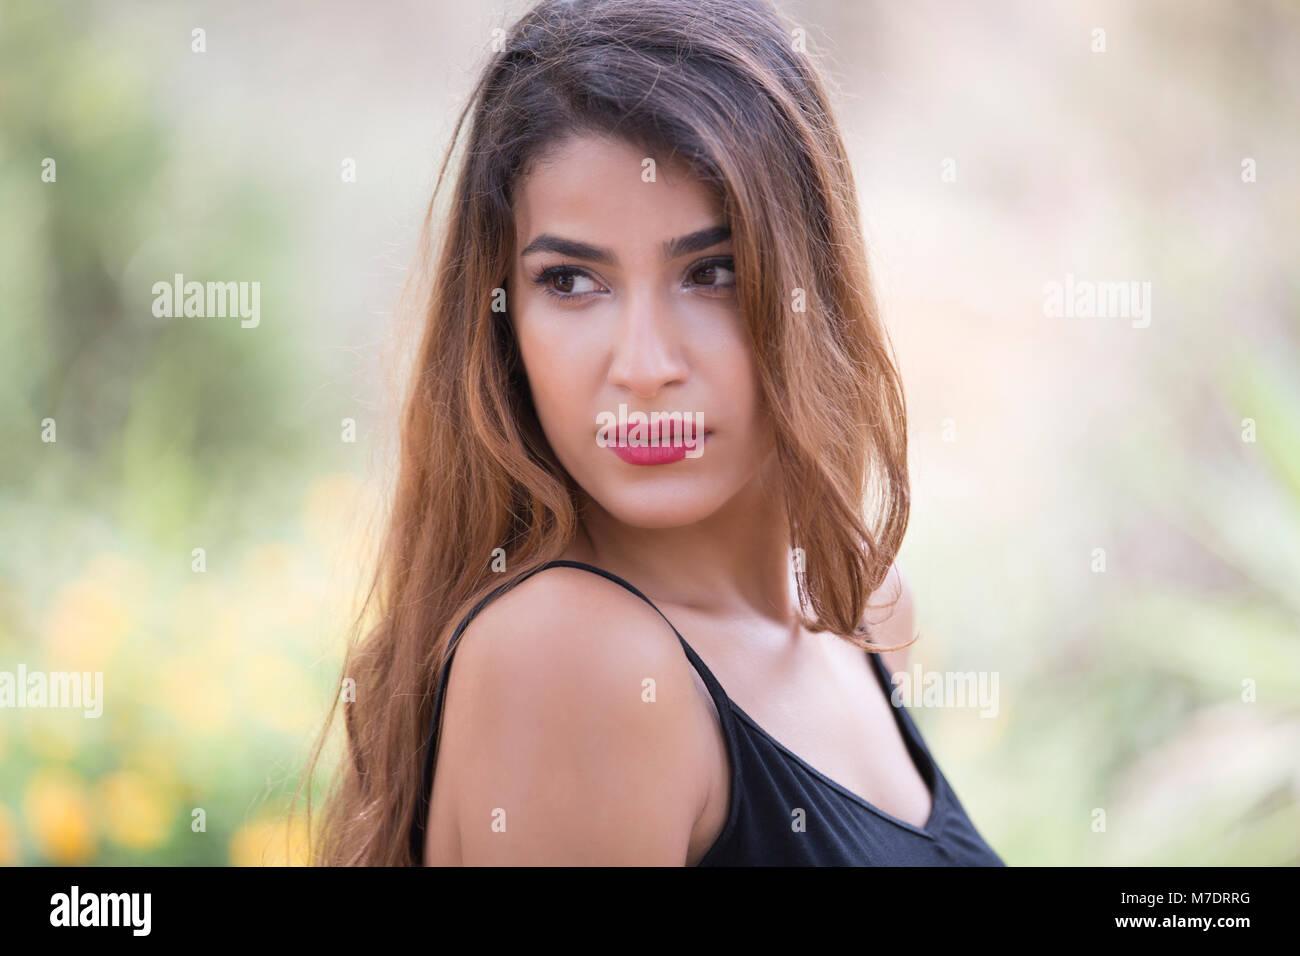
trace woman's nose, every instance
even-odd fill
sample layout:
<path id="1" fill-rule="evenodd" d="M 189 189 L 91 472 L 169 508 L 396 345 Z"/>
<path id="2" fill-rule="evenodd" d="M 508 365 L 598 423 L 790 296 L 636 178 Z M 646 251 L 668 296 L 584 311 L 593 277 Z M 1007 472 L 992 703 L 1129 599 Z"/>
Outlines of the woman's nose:
<path id="1" fill-rule="evenodd" d="M 685 381 L 687 373 L 675 318 L 663 303 L 657 303 L 648 291 L 629 297 L 626 307 L 618 317 L 613 345 L 608 379 L 611 384 L 627 389 L 641 398 L 651 398 L 667 385 Z"/>

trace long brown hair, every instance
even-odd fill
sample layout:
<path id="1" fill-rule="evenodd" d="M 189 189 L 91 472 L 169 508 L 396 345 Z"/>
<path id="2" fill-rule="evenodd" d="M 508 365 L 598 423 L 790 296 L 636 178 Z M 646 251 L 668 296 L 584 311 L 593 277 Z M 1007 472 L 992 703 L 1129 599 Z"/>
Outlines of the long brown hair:
<path id="1" fill-rule="evenodd" d="M 497 308 L 514 251 L 513 190 L 539 156 L 569 134 L 591 132 L 623 137 L 660 163 L 682 162 L 718 195 L 732 232 L 738 303 L 750 332 L 764 403 L 771 412 L 793 547 L 804 549 L 798 592 L 807 628 L 838 634 L 871 649 L 864 613 L 901 546 L 909 515 L 905 407 L 901 383 L 872 290 L 850 163 L 832 115 L 825 83 L 802 48 L 802 34 L 765 0 L 543 0 L 520 18 L 487 65 L 455 127 L 426 213 L 410 283 L 424 329 L 401 421 L 399 473 L 390 516 L 363 611 L 374 624 L 355 629 L 342 674 L 355 682 L 355 700 L 334 702 L 309 764 L 308 784 L 338 708 L 344 707 L 346 758 L 325 808 L 313 863 L 410 865 L 419 859 L 407 835 L 429 800 L 420 790 L 435 682 L 456 624 L 503 579 L 492 567 L 495 548 L 517 578 L 560 556 L 578 530 L 579 490 L 555 457 L 537 420 L 506 315 Z M 467 118 L 469 131 L 443 225 L 435 201 Z"/>

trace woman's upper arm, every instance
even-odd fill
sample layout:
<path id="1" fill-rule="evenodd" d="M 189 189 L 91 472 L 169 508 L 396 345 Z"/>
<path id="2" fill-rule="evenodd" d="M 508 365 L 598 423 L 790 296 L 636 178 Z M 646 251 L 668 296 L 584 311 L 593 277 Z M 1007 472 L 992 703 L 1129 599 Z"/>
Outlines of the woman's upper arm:
<path id="1" fill-rule="evenodd" d="M 440 759 L 438 787 L 446 787 L 457 821 L 462 865 L 684 865 L 691 833 L 707 798 L 706 750 L 699 728 L 699 703 L 688 662 L 675 635 L 652 608 L 630 595 L 640 608 L 605 590 L 593 596 L 591 584 L 556 575 L 544 587 L 509 593 L 474 619 L 461 636 L 449 686 L 442 746 L 449 749 L 445 767 Z"/>

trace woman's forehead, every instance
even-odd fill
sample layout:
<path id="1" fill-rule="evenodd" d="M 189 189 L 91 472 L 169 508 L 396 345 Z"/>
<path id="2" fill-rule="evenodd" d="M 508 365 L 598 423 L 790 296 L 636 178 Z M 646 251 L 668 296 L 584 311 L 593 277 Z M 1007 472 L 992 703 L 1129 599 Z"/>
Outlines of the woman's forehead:
<path id="1" fill-rule="evenodd" d="M 546 154 L 520 181 L 514 195 L 513 211 L 521 250 L 540 233 L 580 233 L 571 237 L 599 245 L 632 235 L 656 242 L 681 235 L 717 221 L 721 210 L 717 195 L 687 167 L 678 163 L 667 167 L 632 143 L 594 135 L 571 138 Z"/>

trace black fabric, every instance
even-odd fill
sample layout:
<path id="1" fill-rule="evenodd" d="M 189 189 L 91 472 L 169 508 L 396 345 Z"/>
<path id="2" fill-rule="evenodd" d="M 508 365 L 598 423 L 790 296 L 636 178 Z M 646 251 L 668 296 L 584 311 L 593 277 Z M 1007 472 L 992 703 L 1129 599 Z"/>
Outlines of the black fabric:
<path id="1" fill-rule="evenodd" d="M 909 753 L 932 794 L 933 812 L 923 828 L 892 817 L 826 776 L 774 739 L 729 697 L 701 659 L 652 601 L 627 581 L 594 565 L 558 559 L 494 590 L 474 607 L 454 632 L 435 690 L 433 717 L 425 753 L 422 789 L 411 831 L 412 856 L 422 863 L 424 836 L 444 691 L 455 646 L 469 621 L 490 601 L 533 574 L 551 567 L 576 567 L 596 573 L 632 592 L 654 608 L 673 630 L 690 662 L 705 683 L 719 714 L 730 760 L 731 792 L 727 822 L 698 866 L 807 866 L 927 865 L 1005 866 L 977 831 L 930 752 L 906 708 L 892 704 L 890 675 L 879 654 L 867 651 Z"/>

